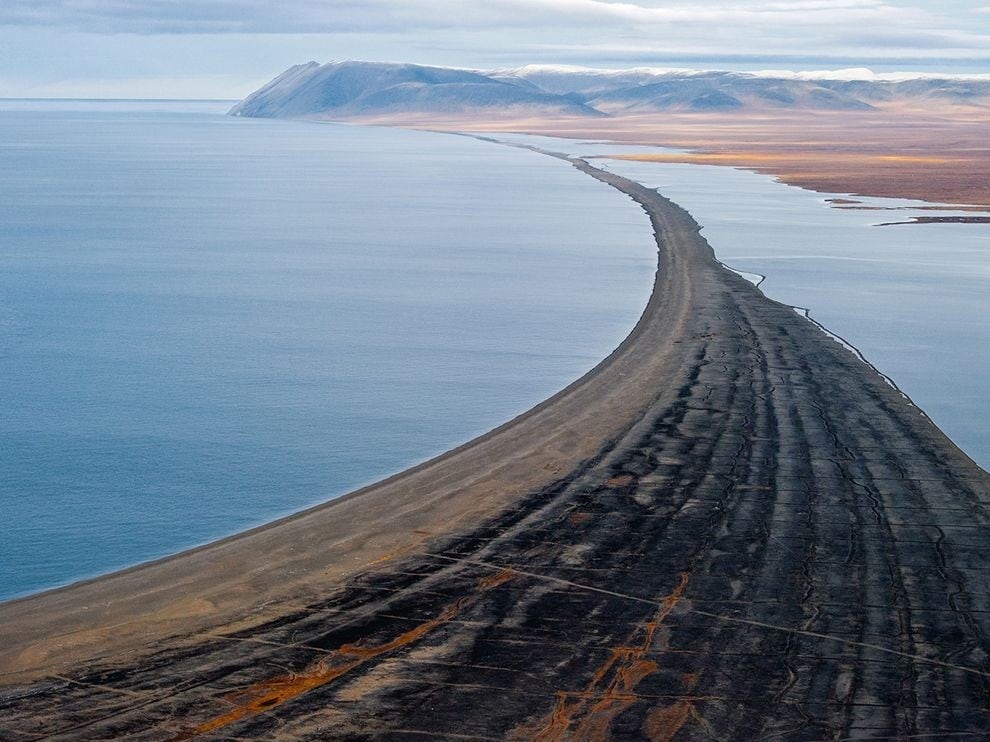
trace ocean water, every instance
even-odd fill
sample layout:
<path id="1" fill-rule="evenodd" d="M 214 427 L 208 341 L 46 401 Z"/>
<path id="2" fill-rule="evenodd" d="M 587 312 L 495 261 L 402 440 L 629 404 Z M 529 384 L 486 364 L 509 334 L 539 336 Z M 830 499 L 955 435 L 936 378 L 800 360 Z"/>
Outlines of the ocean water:
<path id="1" fill-rule="evenodd" d="M 818 193 L 782 184 L 770 176 L 720 166 L 654 163 L 603 159 L 594 163 L 656 189 L 692 213 L 721 261 L 738 270 L 766 276 L 760 287 L 771 298 L 810 310 L 812 317 L 856 347 L 867 359 L 892 380 L 983 468 L 990 470 L 990 267 L 990 224 L 925 224 L 877 225 L 908 220 L 913 216 L 966 216 L 966 212 L 918 210 L 925 202 Z M 652 148 L 521 136 L 506 138 L 583 156 L 650 152 Z M 833 198 L 855 199 L 857 209 L 837 208 Z"/>
<path id="2" fill-rule="evenodd" d="M 552 159 L 463 137 L 385 129 L 227 118 L 218 104 L 93 104 L 0 102 L 0 559 L 0 599 L 26 594 L 179 551 L 337 496 L 440 453 L 519 414 L 580 376 L 610 352 L 632 328 L 649 297 L 657 262 L 647 219 L 630 200 Z"/>

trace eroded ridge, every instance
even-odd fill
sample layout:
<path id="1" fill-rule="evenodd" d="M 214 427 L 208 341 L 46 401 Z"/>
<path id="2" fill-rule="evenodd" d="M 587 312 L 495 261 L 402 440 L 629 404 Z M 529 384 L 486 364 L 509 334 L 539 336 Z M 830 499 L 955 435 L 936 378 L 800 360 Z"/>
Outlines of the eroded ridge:
<path id="1" fill-rule="evenodd" d="M 547 475 L 496 513 L 329 585 L 303 604 L 287 601 L 263 622 L 236 631 L 218 617 L 212 627 L 148 637 L 134 652 L 103 655 L 7 688 L 0 699 L 0 736 L 12 739 L 72 739 L 607 740 L 800 740 L 983 736 L 990 727 L 990 479 L 880 377 L 791 309 L 771 301 L 717 263 L 689 216 L 652 191 L 576 160 L 579 169 L 631 195 L 650 213 L 661 251 L 661 277 L 647 314 L 618 356 L 596 372 L 618 387 L 646 375 L 644 402 L 577 465 Z"/>

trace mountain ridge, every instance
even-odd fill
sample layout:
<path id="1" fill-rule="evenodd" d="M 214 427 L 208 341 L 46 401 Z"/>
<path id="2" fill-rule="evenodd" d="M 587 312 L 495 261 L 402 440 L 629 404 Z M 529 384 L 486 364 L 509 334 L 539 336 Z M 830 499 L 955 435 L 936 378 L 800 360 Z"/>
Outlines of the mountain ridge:
<path id="1" fill-rule="evenodd" d="M 601 113 L 568 96 L 549 93 L 520 79 L 508 81 L 470 70 L 397 63 L 345 61 L 322 64 L 311 62 L 291 67 L 232 108 L 230 115 L 273 118 L 337 116 L 345 118 L 403 112 L 448 113 L 484 111 L 499 113 L 521 110 L 570 115 L 599 116 Z"/>
<path id="2" fill-rule="evenodd" d="M 357 118 L 409 114 L 482 115 L 492 118 L 543 116 L 601 117 L 667 112 L 719 112 L 751 110 L 863 111 L 898 105 L 957 105 L 990 108 L 990 76 L 922 76 L 885 79 L 863 70 L 829 73 L 763 73 L 636 68 L 617 70 L 537 65 L 491 70 L 349 60 L 320 63 L 313 61 L 291 67 L 234 106 L 231 115 L 276 118 Z"/>

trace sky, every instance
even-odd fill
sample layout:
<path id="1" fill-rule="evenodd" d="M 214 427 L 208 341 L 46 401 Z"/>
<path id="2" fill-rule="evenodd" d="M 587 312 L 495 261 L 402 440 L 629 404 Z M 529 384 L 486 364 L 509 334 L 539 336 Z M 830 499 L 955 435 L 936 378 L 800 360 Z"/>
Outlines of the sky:
<path id="1" fill-rule="evenodd" d="M 477 68 L 509 68 L 530 63 L 572 64 L 614 68 L 637 66 L 747 70 L 768 69 L 815 70 L 866 67 L 879 71 L 928 71 L 956 73 L 990 73 L 990 0 L 625 0 L 0 0 L 0 97 L 195 98 L 239 99 L 294 63 L 348 59 L 409 62 Z"/>

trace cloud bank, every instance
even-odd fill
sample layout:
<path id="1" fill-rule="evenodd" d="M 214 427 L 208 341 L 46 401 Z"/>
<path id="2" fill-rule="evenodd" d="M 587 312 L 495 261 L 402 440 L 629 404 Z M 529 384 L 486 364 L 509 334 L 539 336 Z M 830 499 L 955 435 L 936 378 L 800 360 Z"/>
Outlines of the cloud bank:
<path id="1" fill-rule="evenodd" d="M 880 0 L 797 0 L 773 2 L 613 2 L 606 0 L 359 0 L 286 0 L 277 3 L 264 0 L 5 0 L 0 7 L 0 25 L 48 25 L 100 33 L 339 33 L 362 31 L 399 32 L 417 29 L 494 28 L 528 27 L 550 30 L 599 23 L 609 27 L 652 26 L 674 24 L 796 24 L 800 26 L 872 22 L 930 21 L 930 14 L 922 8 L 899 6 Z"/>
<path id="2" fill-rule="evenodd" d="M 76 51 L 95 48 L 87 39 L 99 39 L 97 54 L 108 57 L 99 74 L 105 79 L 118 74 L 110 60 L 125 59 L 132 67 L 119 73 L 130 76 L 243 75 L 238 91 L 298 61 L 350 58 L 487 68 L 531 63 L 565 63 L 617 67 L 666 64 L 682 66 L 813 69 L 883 65 L 889 71 L 902 62 L 913 68 L 947 68 L 965 63 L 968 72 L 990 72 L 990 7 L 983 0 L 592 0 L 113 0 L 1 0 L 0 5 L 0 77 L 20 75 L 26 91 L 34 78 L 59 85 L 78 72 L 77 65 L 56 61 Z M 75 53 L 89 67 L 96 63 Z M 134 47 L 150 51 L 134 56 Z"/>
<path id="3" fill-rule="evenodd" d="M 963 4 L 949 0 L 722 0 L 711 2 L 644 0 L 309 0 L 6 0 L 0 6 L 0 27 L 43 27 L 94 34 L 188 35 L 361 34 L 389 37 L 397 46 L 458 44 L 457 37 L 471 36 L 471 47 L 514 50 L 587 48 L 590 61 L 611 49 L 616 57 L 647 53 L 694 54 L 713 52 L 768 55 L 811 52 L 879 57 L 893 52 L 964 57 L 990 48 L 990 17 L 985 6 L 970 6 L 968 14 L 959 12 Z"/>

